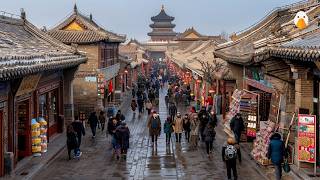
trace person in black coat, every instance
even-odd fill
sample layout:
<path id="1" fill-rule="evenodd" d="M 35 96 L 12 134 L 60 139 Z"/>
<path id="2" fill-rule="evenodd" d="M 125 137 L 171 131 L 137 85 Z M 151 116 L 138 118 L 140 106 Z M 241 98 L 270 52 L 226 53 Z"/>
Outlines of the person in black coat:
<path id="1" fill-rule="evenodd" d="M 172 102 L 170 102 L 169 107 L 169 114 L 171 118 L 171 121 L 173 121 L 175 117 L 175 116 L 177 113 L 177 109 L 176 105 Z"/>
<path id="2" fill-rule="evenodd" d="M 67 130 L 66 132 L 67 138 L 67 142 L 68 158 L 70 161 L 71 157 L 71 151 L 74 150 L 75 157 L 76 156 L 80 156 L 80 152 L 78 151 L 78 147 L 79 145 L 78 144 L 77 135 L 74 129 L 73 130 L 73 126 L 71 124 L 67 126 Z"/>
<path id="3" fill-rule="evenodd" d="M 203 133 L 205 129 L 207 124 L 208 124 L 209 120 L 209 115 L 207 111 L 206 110 L 205 106 L 203 106 L 199 112 L 198 115 L 200 122 L 200 130 L 201 140 L 204 141 L 205 141 L 204 138 L 205 138 Z"/>
<path id="4" fill-rule="evenodd" d="M 98 116 L 97 118 L 96 112 L 92 112 L 89 117 L 88 122 L 90 125 L 90 127 L 92 131 L 92 138 L 95 138 L 96 133 L 96 129 L 98 125 L 99 121 L 98 120 Z"/>
<path id="5" fill-rule="evenodd" d="M 121 149 L 121 153 L 124 159 L 126 159 L 127 151 L 129 147 L 130 130 L 129 129 L 125 122 L 123 122 L 116 128 L 115 132 L 116 138 L 118 142 L 120 145 Z"/>
<path id="6" fill-rule="evenodd" d="M 241 133 L 244 129 L 245 128 L 244 126 L 244 122 L 242 118 L 240 113 L 237 113 L 235 117 L 232 118 L 230 124 L 230 128 L 233 132 L 235 135 L 236 142 L 239 144 L 240 143 L 240 139 Z"/>
<path id="7" fill-rule="evenodd" d="M 74 130 L 77 134 L 78 146 L 77 148 L 79 149 L 81 144 L 82 136 L 85 136 L 85 129 L 82 122 L 79 120 L 78 116 L 75 116 L 75 121 L 74 121 L 70 124 L 72 125 Z"/>

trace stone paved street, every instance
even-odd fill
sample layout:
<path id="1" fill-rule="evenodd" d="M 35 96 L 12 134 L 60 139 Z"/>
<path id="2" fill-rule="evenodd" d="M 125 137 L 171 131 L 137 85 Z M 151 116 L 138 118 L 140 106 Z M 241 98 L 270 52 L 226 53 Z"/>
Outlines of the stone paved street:
<path id="1" fill-rule="evenodd" d="M 110 142 L 110 138 L 106 138 L 105 134 L 99 131 L 98 136 L 95 141 L 91 139 L 91 133 L 87 129 L 87 134 L 81 148 L 83 152 L 81 159 L 68 161 L 66 149 L 52 162 L 48 164 L 34 179 L 38 180 L 49 179 L 75 179 L 79 180 L 96 179 L 189 179 L 226 179 L 226 172 L 224 163 L 221 160 L 221 147 L 225 138 L 224 132 L 218 127 L 217 139 L 214 143 L 213 159 L 208 159 L 206 154 L 204 145 L 202 143 L 198 151 L 189 151 L 188 144 L 183 141 L 181 145 L 173 143 L 168 147 L 166 147 L 165 138 L 164 134 L 161 134 L 157 149 L 153 149 L 149 144 L 149 138 L 146 126 L 147 115 L 145 114 L 140 118 L 134 117 L 132 111 L 127 109 L 126 116 L 127 122 L 131 130 L 131 142 L 127 160 L 117 160 L 112 157 Z M 246 154 L 244 154 L 242 165 L 238 167 L 239 171 L 239 179 L 257 179 L 261 180 L 266 178 L 258 172 L 256 167 Z M 164 95 L 165 89 L 160 94 L 159 111 L 162 122 L 166 119 L 167 113 L 166 106 L 164 100 Z"/>

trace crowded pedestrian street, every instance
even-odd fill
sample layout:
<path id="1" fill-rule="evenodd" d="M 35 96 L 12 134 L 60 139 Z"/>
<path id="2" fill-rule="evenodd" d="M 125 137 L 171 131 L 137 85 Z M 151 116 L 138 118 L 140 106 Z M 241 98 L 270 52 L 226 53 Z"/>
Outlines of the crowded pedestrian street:
<path id="1" fill-rule="evenodd" d="M 293 0 L 225 1 L 199 0 L 195 1 L 129 0 L 116 1 L 84 0 L 65 1 L 3 0 L 0 9 L 0 180 L 107 180 L 111 179 L 148 180 L 168 180 L 172 179 L 197 180 L 320 180 L 320 0 Z"/>
<path id="2" fill-rule="evenodd" d="M 217 136 L 214 142 L 212 158 L 208 158 L 205 149 L 204 143 L 200 143 L 198 150 L 190 150 L 189 145 L 182 136 L 182 144 L 176 143 L 173 136 L 171 145 L 166 145 L 165 138 L 163 131 L 159 138 L 157 147 L 152 147 L 147 127 L 147 116 L 146 112 L 139 118 L 137 114 L 135 116 L 129 107 L 124 112 L 131 135 L 130 142 L 130 147 L 128 151 L 126 160 L 122 159 L 118 160 L 112 156 L 112 149 L 110 141 L 110 136 L 106 137 L 105 133 L 98 129 L 96 139 L 92 140 L 89 128 L 81 147 L 83 153 L 80 160 L 74 159 L 70 161 L 67 160 L 67 154 L 66 150 L 62 151 L 51 163 L 47 165 L 40 171 L 41 173 L 35 175 L 34 179 L 40 180 L 45 179 L 122 179 L 201 179 L 225 179 L 226 175 L 225 165 L 221 158 L 221 151 L 222 145 L 226 140 L 226 135 L 221 129 L 220 124 L 217 128 Z M 243 153 L 243 160 L 240 166 L 238 165 L 239 179 L 266 179 L 266 175 L 252 162 L 247 154 Z M 159 103 L 159 107 L 155 108 L 160 114 L 161 123 L 162 125 L 167 117 L 167 109 L 164 99 L 167 92 L 165 88 L 160 90 Z M 179 107 L 178 109 L 182 111 L 187 111 L 187 107 Z"/>

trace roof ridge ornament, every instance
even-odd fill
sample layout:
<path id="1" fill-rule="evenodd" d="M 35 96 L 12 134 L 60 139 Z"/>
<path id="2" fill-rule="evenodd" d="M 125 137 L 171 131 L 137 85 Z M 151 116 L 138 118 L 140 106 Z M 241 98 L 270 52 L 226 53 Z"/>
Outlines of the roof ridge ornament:
<path id="1" fill-rule="evenodd" d="M 20 11 L 21 15 L 21 19 L 26 20 L 26 13 L 23 7 L 22 9 L 21 7 Z"/>
<path id="2" fill-rule="evenodd" d="M 74 13 L 76 13 L 77 15 L 78 11 L 77 6 L 75 2 L 74 7 Z"/>
<path id="3" fill-rule="evenodd" d="M 164 5 L 162 3 L 161 10 L 164 11 Z"/>

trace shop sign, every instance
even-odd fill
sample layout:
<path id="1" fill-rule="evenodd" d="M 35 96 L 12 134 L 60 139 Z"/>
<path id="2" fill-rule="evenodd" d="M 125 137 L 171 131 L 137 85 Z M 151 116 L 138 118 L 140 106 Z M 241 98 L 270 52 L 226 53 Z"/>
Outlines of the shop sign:
<path id="1" fill-rule="evenodd" d="M 316 146 L 315 148 L 316 142 L 316 116 L 314 115 L 307 115 L 299 114 L 298 117 L 298 160 L 302 162 L 304 162 L 315 163 L 316 161 Z"/>
<path id="2" fill-rule="evenodd" d="M 97 77 L 93 76 L 86 76 L 85 79 L 86 82 L 97 82 Z"/>
<path id="3" fill-rule="evenodd" d="M 16 94 L 16 96 L 19 96 L 33 92 L 36 88 L 41 77 L 41 74 L 37 74 L 35 75 L 31 75 L 24 77 L 22 81 Z"/>

